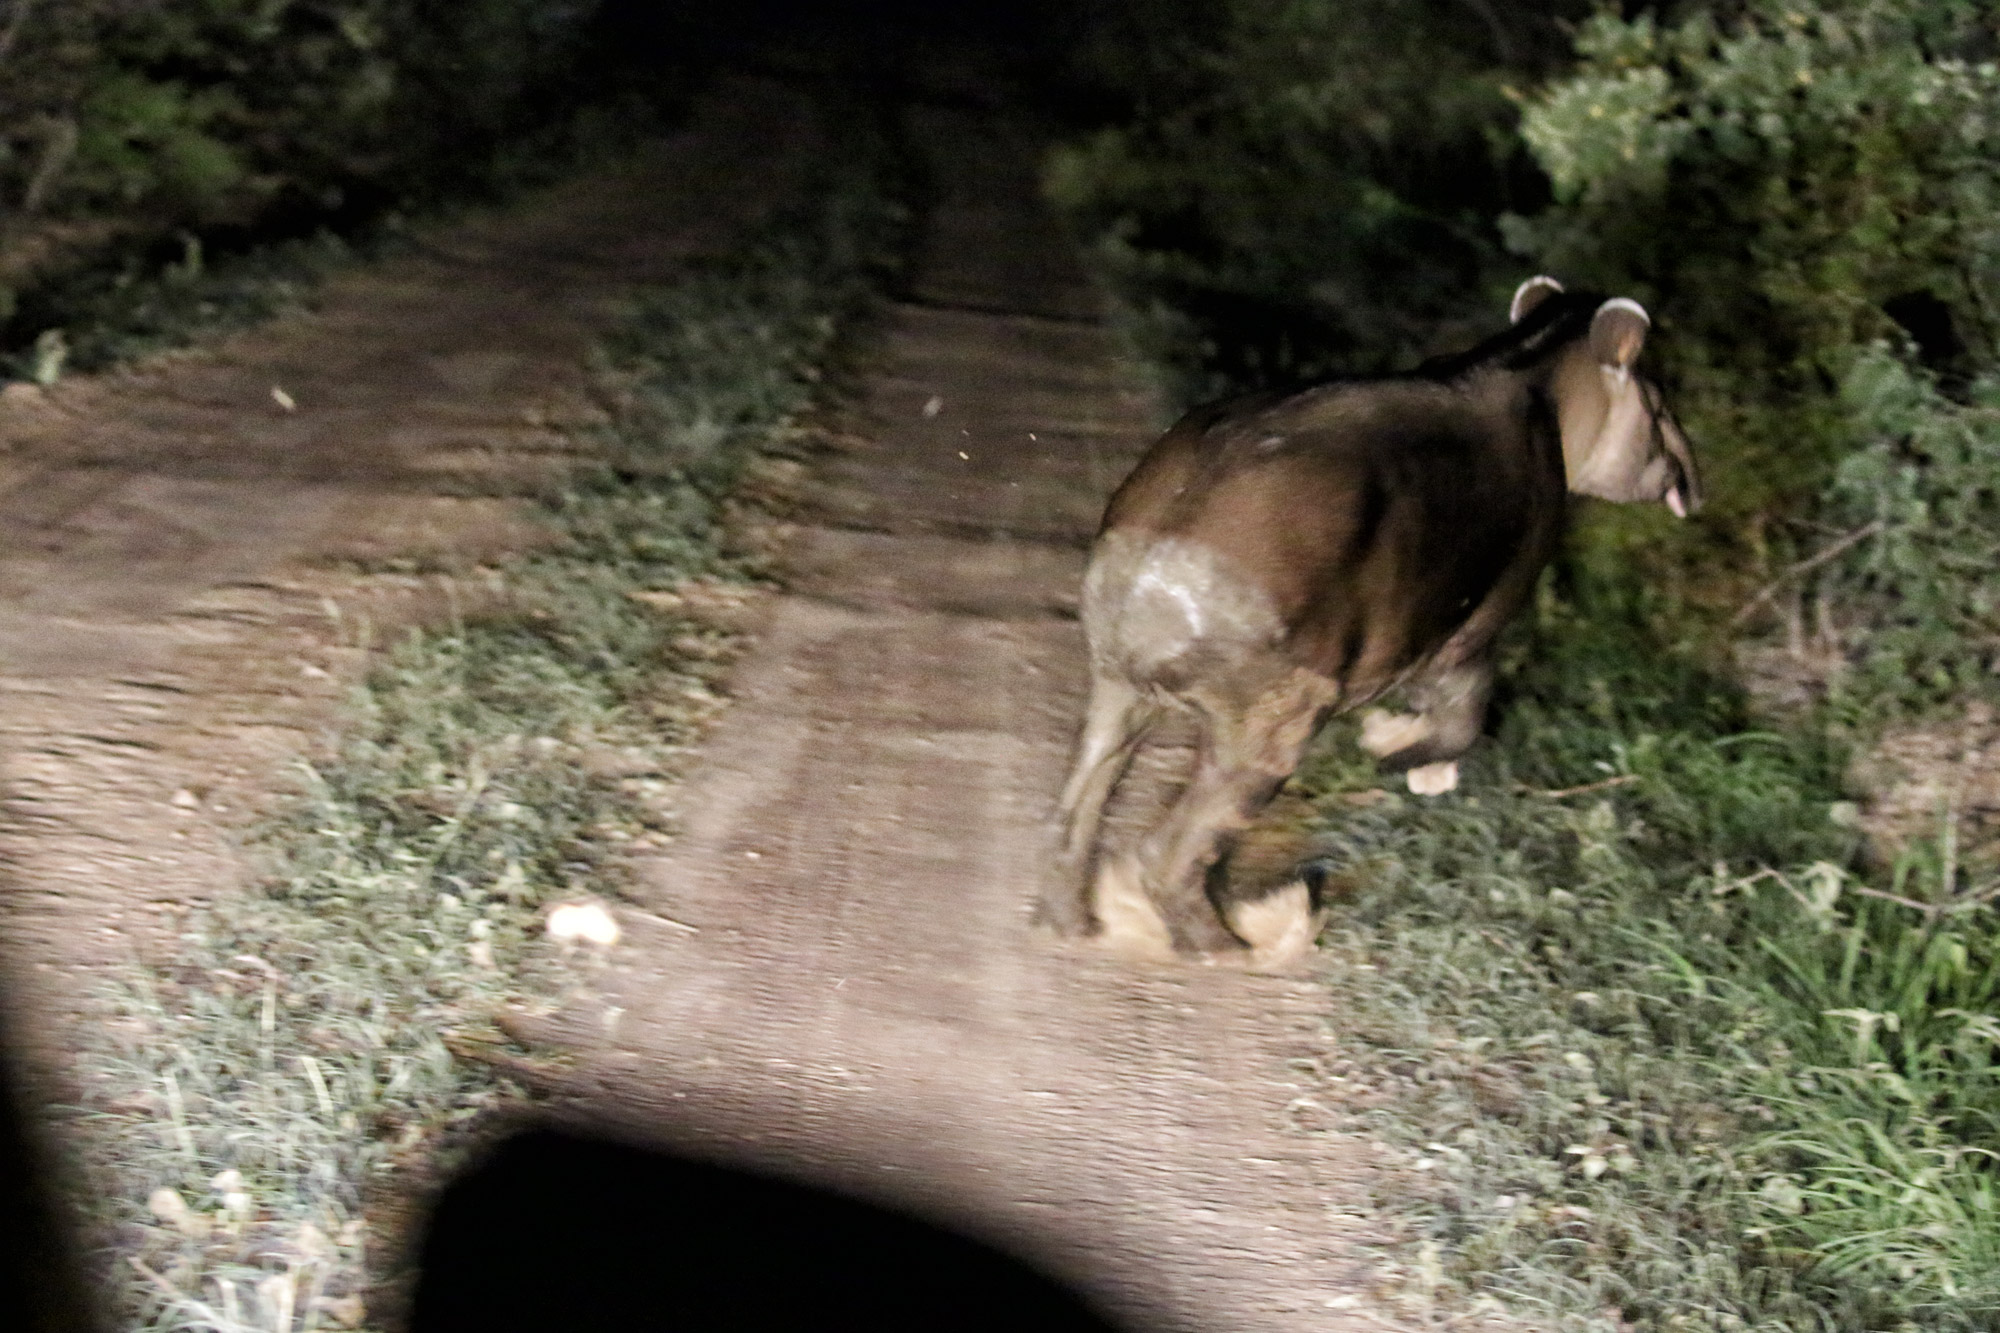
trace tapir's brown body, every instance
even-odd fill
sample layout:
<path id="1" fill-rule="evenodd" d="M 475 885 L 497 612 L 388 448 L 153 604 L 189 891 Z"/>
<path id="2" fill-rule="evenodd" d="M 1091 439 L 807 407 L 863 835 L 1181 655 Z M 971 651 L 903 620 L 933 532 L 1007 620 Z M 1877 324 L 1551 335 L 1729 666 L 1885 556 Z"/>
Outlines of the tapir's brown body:
<path id="1" fill-rule="evenodd" d="M 1552 280 L 1534 279 L 1515 297 L 1515 328 L 1470 352 L 1394 378 L 1341 382 L 1199 410 L 1167 432 L 1110 501 L 1086 578 L 1082 611 L 1091 646 L 1092 698 L 1075 769 L 1063 797 L 1065 874 L 1043 901 L 1043 919 L 1066 932 L 1091 928 L 1091 858 L 1101 807 L 1159 704 L 1191 707 L 1203 723 L 1203 747 L 1186 791 L 1138 850 L 1134 871 L 1180 950 L 1240 948 L 1205 889 L 1222 868 L 1230 840 L 1289 776 L 1321 720 L 1403 686 L 1420 712 L 1414 718 L 1371 718 L 1363 741 L 1420 791 L 1444 791 L 1457 779 L 1454 761 L 1478 736 L 1490 687 L 1493 639 L 1525 601 L 1560 539 L 1569 490 L 1621 499 L 1665 500 L 1680 512 L 1698 503 L 1691 457 L 1651 386 L 1630 373 L 1645 332 L 1645 315 L 1633 302 L 1563 294 Z"/>

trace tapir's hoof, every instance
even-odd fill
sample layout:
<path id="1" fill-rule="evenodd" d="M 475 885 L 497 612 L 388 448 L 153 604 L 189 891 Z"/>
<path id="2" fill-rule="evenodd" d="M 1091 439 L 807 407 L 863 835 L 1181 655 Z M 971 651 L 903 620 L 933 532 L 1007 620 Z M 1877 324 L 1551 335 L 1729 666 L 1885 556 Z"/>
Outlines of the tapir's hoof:
<path id="1" fill-rule="evenodd" d="M 1237 962 L 1254 972 L 1282 972 L 1291 970 L 1311 956 L 1318 936 L 1325 923 L 1326 913 L 1317 907 L 1313 891 L 1303 879 L 1294 881 L 1262 897 L 1236 904 L 1230 914 L 1232 927 L 1251 947 Z"/>
<path id="2" fill-rule="evenodd" d="M 1456 789 L 1459 779 L 1459 768 L 1456 760 L 1426 765 L 1410 769 L 1406 776 L 1409 789 L 1414 794 L 1426 796 L 1442 795 Z"/>
<path id="3" fill-rule="evenodd" d="M 1128 854 L 1109 859 L 1100 867 L 1094 885 L 1094 909 L 1101 928 L 1096 939 L 1110 951 L 1130 957 L 1161 961 L 1175 957 L 1170 929 L 1143 888 L 1136 858 Z"/>

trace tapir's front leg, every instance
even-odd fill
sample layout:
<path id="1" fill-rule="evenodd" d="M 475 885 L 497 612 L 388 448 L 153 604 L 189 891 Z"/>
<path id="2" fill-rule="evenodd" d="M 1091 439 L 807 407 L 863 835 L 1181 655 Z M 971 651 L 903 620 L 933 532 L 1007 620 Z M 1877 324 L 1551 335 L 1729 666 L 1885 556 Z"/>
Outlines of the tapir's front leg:
<path id="1" fill-rule="evenodd" d="M 1410 692 L 1416 714 L 1392 715 L 1376 709 L 1362 717 L 1361 746 L 1378 757 L 1383 772 L 1405 772 L 1410 789 L 1420 795 L 1438 795 L 1456 788 L 1458 778 L 1457 759 L 1469 749 L 1481 733 L 1493 685 L 1494 669 L 1490 654 L 1449 667 L 1422 679 Z"/>

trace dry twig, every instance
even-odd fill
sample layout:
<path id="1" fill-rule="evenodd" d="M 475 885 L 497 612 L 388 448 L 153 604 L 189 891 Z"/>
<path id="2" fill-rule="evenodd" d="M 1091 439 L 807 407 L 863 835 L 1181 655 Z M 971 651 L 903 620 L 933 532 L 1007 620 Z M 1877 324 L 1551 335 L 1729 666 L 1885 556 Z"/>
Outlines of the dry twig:
<path id="1" fill-rule="evenodd" d="M 1551 799 L 1558 799 L 1623 786 L 1639 780 L 1638 775 L 1629 774 L 1617 776 L 1578 786 L 1560 789 L 1537 789 L 1524 786 L 1520 787 L 1522 794 Z"/>
<path id="2" fill-rule="evenodd" d="M 1767 604 L 1789 581 L 1830 561 L 1849 548 L 1881 532 L 1886 525 L 1878 518 L 1845 534 L 1811 556 L 1794 563 L 1746 602 L 1731 618 L 1730 628 L 1740 627 L 1760 607 Z"/>
<path id="3" fill-rule="evenodd" d="M 1851 885 L 1849 890 L 1859 895 L 1887 901 L 1919 911 L 1928 919 L 1979 906 L 2000 897 L 2000 883 L 1974 892 L 1956 894 L 1944 901 L 1931 903 L 1861 885 Z"/>

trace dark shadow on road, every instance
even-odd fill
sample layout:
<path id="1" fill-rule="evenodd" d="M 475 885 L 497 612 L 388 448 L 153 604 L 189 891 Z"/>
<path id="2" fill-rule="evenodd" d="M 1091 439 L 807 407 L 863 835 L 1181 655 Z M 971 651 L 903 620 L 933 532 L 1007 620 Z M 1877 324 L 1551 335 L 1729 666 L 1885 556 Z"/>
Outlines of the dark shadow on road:
<path id="1" fill-rule="evenodd" d="M 978 1243 L 900 1214 L 834 1193 L 629 1146 L 535 1129 L 502 1142 L 444 1192 L 429 1223 L 409 1328 L 412 1333 L 545 1333 L 549 1330 L 772 1330 L 1008 1328 L 1053 1333 L 1111 1330 L 1074 1295 L 1026 1265 Z"/>

